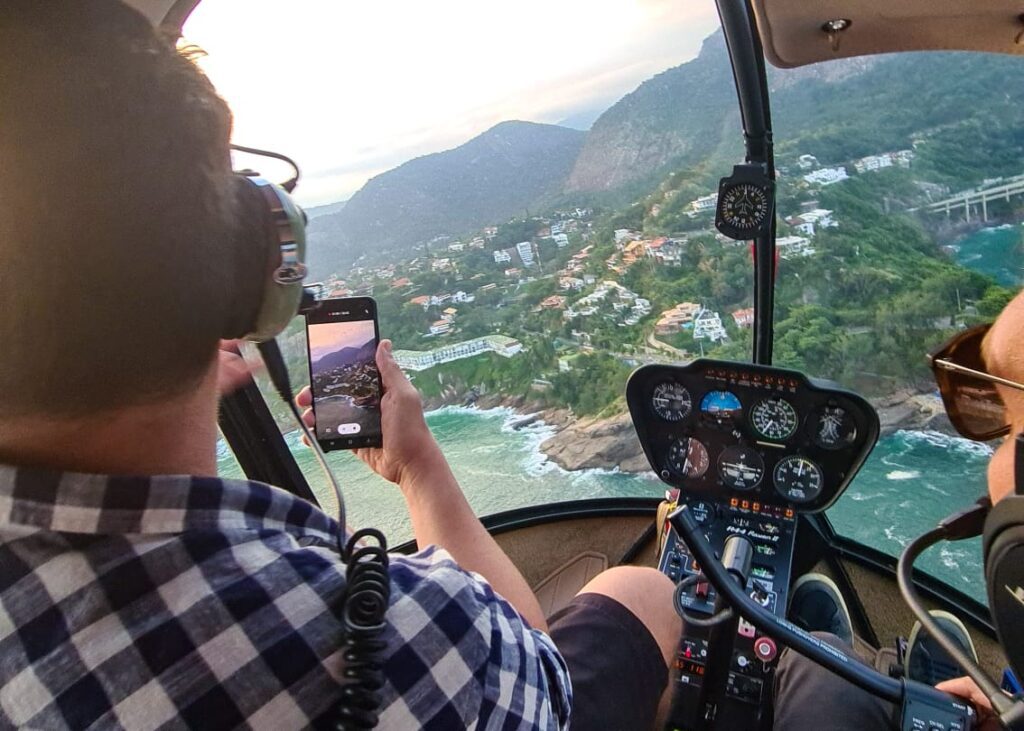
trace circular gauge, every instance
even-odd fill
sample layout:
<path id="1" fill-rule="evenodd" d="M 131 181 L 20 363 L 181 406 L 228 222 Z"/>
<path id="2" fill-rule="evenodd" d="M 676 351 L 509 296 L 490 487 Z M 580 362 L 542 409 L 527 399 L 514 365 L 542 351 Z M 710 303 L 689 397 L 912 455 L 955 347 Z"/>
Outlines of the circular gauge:
<path id="1" fill-rule="evenodd" d="M 789 502 L 798 503 L 808 503 L 814 500 L 821 494 L 824 481 L 824 476 L 820 467 L 805 457 L 795 455 L 784 458 L 776 465 L 773 475 L 774 485 L 779 494 Z"/>
<path id="2" fill-rule="evenodd" d="M 701 400 L 700 409 L 705 418 L 720 426 L 730 427 L 742 416 L 742 405 L 738 398 L 731 392 L 722 390 L 709 391 Z"/>
<path id="3" fill-rule="evenodd" d="M 697 501 L 689 504 L 689 509 L 695 521 L 702 526 L 709 526 L 716 519 L 717 511 L 714 504 L 706 501 Z"/>
<path id="4" fill-rule="evenodd" d="M 850 446 L 855 442 L 857 435 L 857 426 L 851 415 L 841 407 L 835 406 L 825 406 L 817 412 L 817 417 L 814 423 L 814 440 L 817 445 L 827 450 L 838 450 Z"/>
<path id="5" fill-rule="evenodd" d="M 692 399 L 687 389 L 678 383 L 666 382 L 656 386 L 653 392 L 651 403 L 656 414 L 666 421 L 677 422 L 685 418 L 690 412 L 692 405 Z"/>
<path id="6" fill-rule="evenodd" d="M 751 410 L 751 420 L 756 431 L 765 438 L 774 441 L 784 441 L 791 437 L 798 427 L 799 421 L 795 408 L 786 400 L 776 397 L 771 397 L 758 402 Z"/>
<path id="7" fill-rule="evenodd" d="M 720 478 L 725 485 L 736 490 L 746 490 L 753 489 L 761 482 L 764 472 L 764 463 L 759 453 L 750 447 L 737 445 L 725 448 L 718 459 L 718 469 Z"/>
<path id="8" fill-rule="evenodd" d="M 739 232 L 754 232 L 761 228 L 770 212 L 770 199 L 768 191 L 762 186 L 748 182 L 743 182 L 726 187 L 721 193 L 720 200 L 718 207 L 719 216 L 724 223 Z"/>
<path id="9" fill-rule="evenodd" d="M 669 467 L 678 474 L 691 478 L 700 478 L 707 472 L 710 461 L 707 450 L 701 442 L 693 438 L 684 438 L 675 441 L 669 449 L 667 462 Z"/>

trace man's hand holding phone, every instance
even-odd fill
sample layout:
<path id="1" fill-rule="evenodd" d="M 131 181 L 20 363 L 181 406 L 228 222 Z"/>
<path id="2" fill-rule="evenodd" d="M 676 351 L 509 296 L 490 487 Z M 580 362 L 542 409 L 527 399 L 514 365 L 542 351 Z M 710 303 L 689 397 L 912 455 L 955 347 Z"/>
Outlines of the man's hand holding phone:
<path id="1" fill-rule="evenodd" d="M 382 340 L 376 351 L 376 361 L 383 384 L 383 395 L 380 406 L 381 414 L 382 448 L 361 448 L 354 451 L 373 471 L 405 490 L 427 480 L 450 474 L 447 463 L 424 418 L 420 394 L 407 378 L 393 357 L 391 340 Z M 306 409 L 303 418 L 311 428 L 315 425 L 315 417 L 311 408 L 313 395 L 307 386 L 299 394 L 296 400 L 299 406 Z"/>

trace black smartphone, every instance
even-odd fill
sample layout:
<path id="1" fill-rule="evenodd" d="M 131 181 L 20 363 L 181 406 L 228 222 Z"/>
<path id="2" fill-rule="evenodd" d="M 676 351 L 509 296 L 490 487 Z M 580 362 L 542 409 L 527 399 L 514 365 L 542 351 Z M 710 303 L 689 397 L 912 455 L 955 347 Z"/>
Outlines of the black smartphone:
<path id="1" fill-rule="evenodd" d="M 375 358 L 379 337 L 376 302 L 370 297 L 325 299 L 306 316 L 308 352 L 316 438 L 324 451 L 382 446 L 380 405 L 382 386 Z"/>

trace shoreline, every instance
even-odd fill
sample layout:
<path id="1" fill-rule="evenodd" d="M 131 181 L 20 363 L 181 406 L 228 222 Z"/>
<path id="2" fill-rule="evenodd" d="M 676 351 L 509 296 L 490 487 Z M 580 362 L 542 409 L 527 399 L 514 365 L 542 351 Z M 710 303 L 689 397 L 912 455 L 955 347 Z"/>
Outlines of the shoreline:
<path id="1" fill-rule="evenodd" d="M 516 431 L 540 423 L 553 429 L 555 433 L 539 445 L 539 451 L 554 464 L 568 472 L 595 470 L 618 471 L 629 475 L 651 470 L 636 435 L 628 411 L 604 417 L 576 417 L 568 409 L 547 407 L 540 401 L 523 396 L 484 395 L 472 400 L 451 398 L 456 394 L 449 394 L 448 398 L 423 399 L 426 412 L 449 408 L 464 408 L 477 411 L 504 409 L 519 417 L 509 419 L 509 428 Z M 883 397 L 868 399 L 879 414 L 881 439 L 898 431 L 929 431 L 958 437 L 947 417 L 940 398 L 933 392 L 906 388 Z"/>

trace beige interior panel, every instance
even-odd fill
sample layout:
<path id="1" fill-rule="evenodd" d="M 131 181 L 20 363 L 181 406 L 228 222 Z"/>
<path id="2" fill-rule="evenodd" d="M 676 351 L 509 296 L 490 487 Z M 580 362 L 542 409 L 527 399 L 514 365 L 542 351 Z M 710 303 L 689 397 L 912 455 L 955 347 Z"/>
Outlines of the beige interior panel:
<path id="1" fill-rule="evenodd" d="M 533 590 L 544 616 L 550 618 L 557 612 L 567 606 L 580 590 L 593 579 L 609 567 L 609 561 L 606 555 L 592 551 L 588 551 L 573 558 L 540 582 Z"/>
<path id="2" fill-rule="evenodd" d="M 902 51 L 943 50 L 983 51 L 1024 55 L 1024 20 L 1024 5 L 1017 0 L 852 0 L 752 0 L 766 56 L 773 65 L 788 68 L 839 58 Z M 835 19 L 851 20 L 851 26 L 839 35 L 839 48 L 835 51 L 821 25 Z"/>
<path id="3" fill-rule="evenodd" d="M 501 533 L 494 538 L 519 569 L 530 586 L 535 586 L 573 558 L 584 553 L 591 552 L 607 555 L 610 565 L 614 565 L 644 532 L 653 520 L 653 511 L 651 517 L 582 518 L 543 524 Z M 636 564 L 655 567 L 657 559 L 654 543 L 650 542 L 641 552 Z"/>
<path id="4" fill-rule="evenodd" d="M 843 565 L 857 591 L 874 630 L 883 648 L 895 647 L 895 641 L 898 636 L 909 637 L 916 618 L 903 601 L 894 578 L 877 573 L 852 562 L 844 561 Z M 1007 665 L 1005 657 L 997 643 L 981 632 L 971 628 L 971 623 L 961 616 L 970 631 L 982 666 L 994 677 L 1001 677 L 1003 668 Z M 937 608 L 932 603 L 925 601 L 929 608 Z"/>

